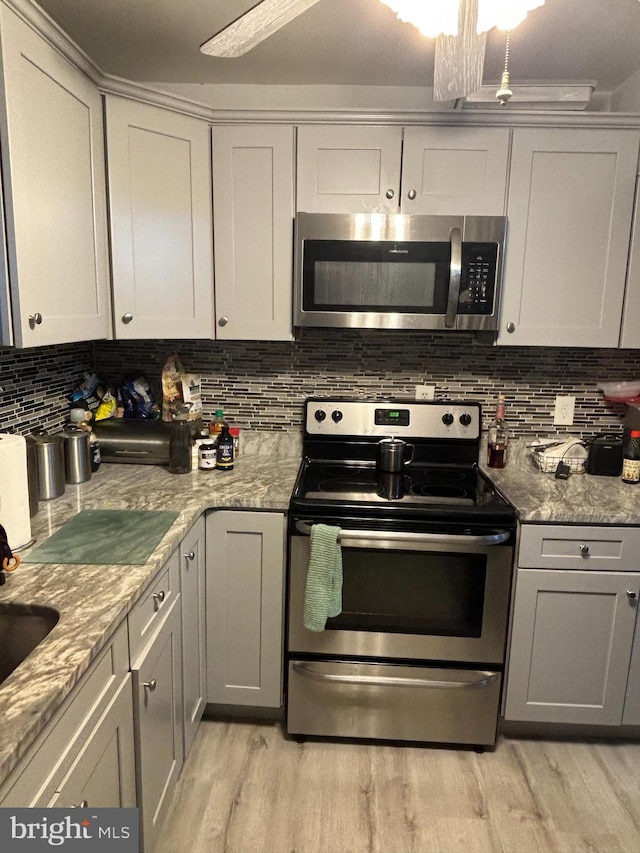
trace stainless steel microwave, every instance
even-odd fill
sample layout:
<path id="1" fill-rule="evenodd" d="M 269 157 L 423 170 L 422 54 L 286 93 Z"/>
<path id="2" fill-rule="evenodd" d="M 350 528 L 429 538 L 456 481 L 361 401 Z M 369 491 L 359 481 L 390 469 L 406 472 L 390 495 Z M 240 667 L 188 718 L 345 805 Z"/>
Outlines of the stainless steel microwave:
<path id="1" fill-rule="evenodd" d="M 296 218 L 295 285 L 294 325 L 299 326 L 387 329 L 492 331 L 498 329 L 500 298 L 506 229 L 506 217 L 369 214 L 329 214 L 299 213 Z"/>

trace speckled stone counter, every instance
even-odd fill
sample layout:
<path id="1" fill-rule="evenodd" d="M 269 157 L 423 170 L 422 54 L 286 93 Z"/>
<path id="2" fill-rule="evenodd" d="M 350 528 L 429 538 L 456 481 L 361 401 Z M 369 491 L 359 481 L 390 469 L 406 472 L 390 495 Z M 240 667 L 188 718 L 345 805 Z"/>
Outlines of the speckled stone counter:
<path id="1" fill-rule="evenodd" d="M 552 473 L 542 473 L 536 466 L 524 440 L 510 443 L 508 463 L 504 469 L 491 469 L 485 466 L 486 453 L 481 453 L 480 466 L 496 486 L 515 507 L 522 522 L 546 522 L 562 524 L 575 524 L 640 525 L 640 485 L 634 486 L 622 483 L 619 477 L 597 476 L 586 474 L 572 474 L 568 480 L 557 480 Z"/>
<path id="2" fill-rule="evenodd" d="M 0 601 L 53 606 L 61 615 L 55 628 L 0 687 L 0 786 L 56 711 L 197 518 L 208 508 L 233 508 L 286 511 L 300 462 L 301 442 L 289 433 L 256 433 L 243 436 L 243 448 L 232 472 L 193 472 L 183 475 L 171 475 L 165 467 L 104 463 L 86 484 L 67 485 L 64 496 L 40 504 L 38 513 L 32 520 L 32 532 L 39 544 L 59 529 L 62 524 L 84 509 L 140 509 L 178 511 L 177 518 L 144 565 L 110 565 L 108 548 L 103 548 L 102 565 L 22 564 L 0 589 Z"/>

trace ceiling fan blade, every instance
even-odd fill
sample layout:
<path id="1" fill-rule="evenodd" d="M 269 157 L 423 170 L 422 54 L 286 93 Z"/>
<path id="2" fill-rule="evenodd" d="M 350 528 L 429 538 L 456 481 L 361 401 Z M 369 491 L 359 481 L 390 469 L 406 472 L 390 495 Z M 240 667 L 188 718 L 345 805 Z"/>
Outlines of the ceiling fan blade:
<path id="1" fill-rule="evenodd" d="M 201 52 L 213 56 L 230 58 L 241 56 L 319 1 L 320 0 L 263 0 L 200 46 Z"/>
<path id="2" fill-rule="evenodd" d="M 486 32 L 477 35 L 477 20 L 478 0 L 466 0 L 460 5 L 459 20 L 459 34 L 455 36 L 439 35 L 436 40 L 435 55 L 433 97 L 435 101 L 446 101 L 464 97 L 481 88 L 486 44 Z"/>

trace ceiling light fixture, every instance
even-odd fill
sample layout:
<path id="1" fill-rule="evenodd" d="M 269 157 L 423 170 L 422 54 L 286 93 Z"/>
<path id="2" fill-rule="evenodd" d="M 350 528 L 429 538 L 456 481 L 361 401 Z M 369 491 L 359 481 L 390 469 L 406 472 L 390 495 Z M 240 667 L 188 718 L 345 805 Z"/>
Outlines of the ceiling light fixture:
<path id="1" fill-rule="evenodd" d="M 440 34 L 458 36 L 459 7 L 468 0 L 380 0 L 394 11 L 400 20 L 414 25 L 425 37 L 435 37 Z M 544 4 L 545 0 L 478 0 L 477 25 L 477 33 L 485 32 L 495 27 L 504 30 L 510 30 L 523 21 L 528 12 Z"/>

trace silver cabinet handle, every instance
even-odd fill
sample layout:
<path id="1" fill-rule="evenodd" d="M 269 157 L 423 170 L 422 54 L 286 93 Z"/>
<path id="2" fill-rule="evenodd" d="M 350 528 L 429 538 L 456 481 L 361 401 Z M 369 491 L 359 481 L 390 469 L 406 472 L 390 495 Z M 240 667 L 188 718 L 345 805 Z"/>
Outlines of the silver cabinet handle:
<path id="1" fill-rule="evenodd" d="M 226 316 L 221 316 L 218 321 L 218 326 L 222 327 L 226 326 L 228 324 L 229 320 Z"/>
<path id="2" fill-rule="evenodd" d="M 157 686 L 157 682 L 156 679 L 152 679 L 152 680 L 147 682 L 143 682 L 143 687 L 150 692 L 154 692 L 155 691 Z"/>
<path id="3" fill-rule="evenodd" d="M 407 194 L 409 199 L 414 201 L 417 196 L 417 191 L 414 189 L 410 189 Z"/>
<path id="4" fill-rule="evenodd" d="M 192 550 L 188 553 L 184 553 L 184 558 L 190 561 L 194 561 L 195 559 L 195 554 L 194 550 Z"/>
<path id="5" fill-rule="evenodd" d="M 501 544 L 508 540 L 511 532 L 502 530 L 486 535 L 449 535 L 433 533 L 420 533 L 342 529 L 338 536 L 338 541 L 349 540 L 354 540 L 355 543 L 373 541 L 381 545 L 385 544 L 406 543 L 418 546 L 423 545 L 423 550 L 427 550 L 430 544 L 458 545 L 467 543 L 475 545 L 496 545 Z M 305 535 L 311 536 L 311 530 L 315 522 L 297 520 L 295 526 L 297 531 Z"/>
<path id="6" fill-rule="evenodd" d="M 386 192 L 385 194 L 387 199 L 393 199 L 395 194 L 393 189 L 389 188 Z"/>
<path id="7" fill-rule="evenodd" d="M 37 325 L 39 325 L 43 322 L 43 318 L 41 312 L 37 312 L 34 314 L 29 316 L 28 321 L 29 319 L 29 324 L 32 329 Z"/>
<path id="8" fill-rule="evenodd" d="M 153 593 L 152 597 L 154 601 L 154 609 L 157 611 L 162 603 L 165 599 L 166 595 L 164 590 L 157 593 Z"/>
<path id="9" fill-rule="evenodd" d="M 445 328 L 454 328 L 457 315 L 461 276 L 462 233 L 460 227 L 453 227 L 450 232 L 451 252 L 449 287 L 446 313 L 444 321 Z"/>
<path id="10" fill-rule="evenodd" d="M 89 804 L 88 805 L 88 801 L 84 800 L 78 804 L 74 804 L 69 807 L 72 808 L 88 808 Z"/>
<path id="11" fill-rule="evenodd" d="M 627 590 L 627 595 L 629 599 L 629 600 L 634 601 L 638 598 L 637 592 L 633 590 Z"/>
<path id="12" fill-rule="evenodd" d="M 121 319 L 123 324 L 128 324 L 133 320 L 133 316 L 131 313 L 127 312 L 128 313 L 123 314 Z"/>
<path id="13" fill-rule="evenodd" d="M 588 544 L 581 544 L 580 547 L 580 552 L 583 557 L 585 557 L 589 556 L 590 550 L 590 549 Z"/>
<path id="14" fill-rule="evenodd" d="M 509 333 L 514 333 L 516 329 L 516 325 L 512 322 L 508 322 L 506 326 L 506 331 Z"/>
<path id="15" fill-rule="evenodd" d="M 446 689 L 475 688 L 488 686 L 497 680 L 498 674 L 494 672 L 482 671 L 476 671 L 479 678 L 473 681 L 447 681 L 418 678 L 408 678 L 384 676 L 346 675 L 316 672 L 310 663 L 293 662 L 292 667 L 295 672 L 306 678 L 323 682 L 344 683 L 357 685 L 413 687 Z"/>

